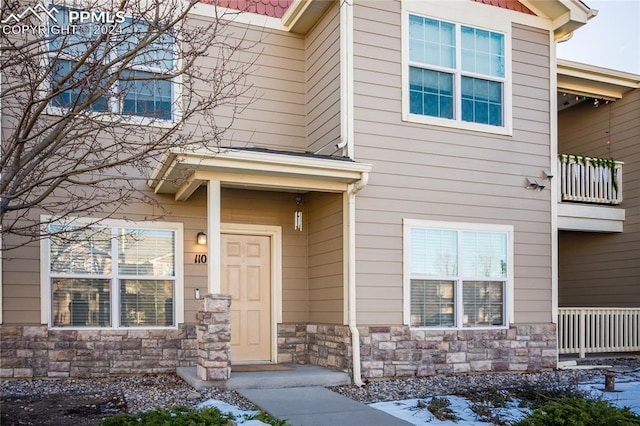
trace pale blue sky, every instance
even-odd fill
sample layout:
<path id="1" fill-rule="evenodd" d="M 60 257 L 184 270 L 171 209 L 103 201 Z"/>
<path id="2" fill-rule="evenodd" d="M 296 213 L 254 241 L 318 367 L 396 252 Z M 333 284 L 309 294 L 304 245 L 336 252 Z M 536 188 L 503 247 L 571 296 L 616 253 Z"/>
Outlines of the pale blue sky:
<path id="1" fill-rule="evenodd" d="M 575 31 L 573 38 L 568 41 L 558 45 L 557 54 L 559 58 L 570 60 L 617 70 L 640 74 L 640 0 L 582 0 L 590 7 L 599 11 L 598 15 L 590 20 L 586 25 Z"/>

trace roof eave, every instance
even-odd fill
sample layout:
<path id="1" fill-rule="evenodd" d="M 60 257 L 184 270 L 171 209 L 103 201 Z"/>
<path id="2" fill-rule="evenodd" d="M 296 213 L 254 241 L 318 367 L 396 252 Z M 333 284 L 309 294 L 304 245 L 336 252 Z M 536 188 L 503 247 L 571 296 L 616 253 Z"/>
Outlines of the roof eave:
<path id="1" fill-rule="evenodd" d="M 281 19 L 283 25 L 291 32 L 301 34 L 306 34 L 316 23 L 333 0 L 294 0 L 289 7 Z"/>
<path id="2" fill-rule="evenodd" d="M 203 183 L 210 179 L 218 179 L 225 186 L 259 189 L 292 190 L 316 190 L 332 192 L 346 191 L 347 185 L 360 181 L 371 169 L 371 165 L 338 159 L 324 158 L 286 153 L 255 152 L 243 150 L 223 149 L 219 151 L 199 150 L 187 152 L 176 150 L 164 157 L 164 161 L 155 169 L 149 183 L 156 193 L 175 194 L 177 199 L 185 200 Z"/>
<path id="3" fill-rule="evenodd" d="M 588 22 L 588 20 L 596 16 L 598 11 L 589 7 L 579 0 L 558 0 L 554 1 L 544 0 L 519 0 L 526 6 L 537 14 L 545 16 L 551 20 L 556 41 L 565 37 Z"/>

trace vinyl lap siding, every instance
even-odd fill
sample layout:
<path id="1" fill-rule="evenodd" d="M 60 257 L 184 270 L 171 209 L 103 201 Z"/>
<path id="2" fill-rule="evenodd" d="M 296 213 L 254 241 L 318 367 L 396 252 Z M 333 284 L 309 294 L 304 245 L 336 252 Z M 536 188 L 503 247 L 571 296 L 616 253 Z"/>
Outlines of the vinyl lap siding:
<path id="1" fill-rule="evenodd" d="M 246 72 L 239 90 L 246 90 L 239 99 L 240 106 L 229 129 L 224 135 L 221 142 L 222 146 L 245 147 L 257 147 L 304 152 L 306 147 L 305 88 L 305 41 L 303 36 L 266 28 L 232 23 L 226 30 L 231 43 L 242 40 L 245 49 L 238 53 L 230 64 L 223 64 L 213 48 L 208 52 L 209 56 L 200 60 L 201 65 L 232 67 L 238 65 L 246 67 Z M 222 107 L 216 111 L 216 125 L 229 125 L 232 111 L 229 107 Z M 207 84 L 200 82 L 195 90 L 210 90 Z"/>
<path id="2" fill-rule="evenodd" d="M 40 243 L 36 242 L 9 252 L 3 255 L 3 324 L 39 324 L 41 307 L 40 292 L 40 268 L 48 266 L 40 258 Z M 156 200 L 169 214 L 157 220 L 169 222 L 180 222 L 184 224 L 183 232 L 184 266 L 183 271 L 185 322 L 194 322 L 198 303 L 194 298 L 195 288 L 200 288 L 202 294 L 207 294 L 207 273 L 206 264 L 195 264 L 195 253 L 206 253 L 206 249 L 195 244 L 195 236 L 197 232 L 206 228 L 206 196 L 195 196 L 187 203 L 174 202 L 173 196 L 156 195 L 149 192 L 148 195 Z M 162 215 L 164 213 L 148 203 L 132 202 L 127 205 L 126 212 L 114 214 L 111 218 L 143 222 Z M 7 242 L 11 242 L 16 237 L 8 236 Z"/>
<path id="3" fill-rule="evenodd" d="M 280 226 L 282 230 L 282 297 L 283 323 L 308 322 L 309 300 L 307 265 L 308 260 L 307 249 L 307 230 L 303 226 L 303 233 L 293 229 L 293 213 L 295 206 L 292 194 L 266 191 L 259 191 L 228 189 L 222 189 L 221 222 L 226 223 L 255 224 Z M 307 210 L 303 208 L 303 221 L 307 215 Z"/>
<path id="4" fill-rule="evenodd" d="M 405 122 L 401 121 L 401 63 L 400 2 L 378 2 L 355 3 L 355 154 L 358 161 L 371 163 L 373 167 L 368 186 L 357 195 L 356 220 L 358 323 L 365 325 L 402 323 L 402 280 L 403 266 L 402 243 L 402 218 L 465 222 L 509 224 L 515 228 L 515 322 L 549 322 L 551 318 L 551 236 L 550 191 L 537 192 L 524 189 L 525 177 L 538 177 L 550 164 L 548 32 L 514 24 L 512 31 L 513 85 L 513 136 L 500 136 Z"/>
<path id="5" fill-rule="evenodd" d="M 2 253 L 2 294 L 3 324 L 40 324 L 40 278 L 39 243 L 35 242 L 23 247 Z M 6 234 L 3 238 L 5 244 L 16 240 Z"/>
<path id="6" fill-rule="evenodd" d="M 619 207 L 625 209 L 624 231 L 620 233 L 606 234 L 571 232 L 561 231 L 559 241 L 559 306 L 622 307 L 640 307 L 640 187 L 640 122 L 638 114 L 640 110 L 640 90 L 636 90 L 617 101 L 595 108 L 591 102 L 585 102 L 560 113 L 559 124 L 559 148 L 561 152 L 608 158 L 623 161 L 623 202 Z M 611 142 L 608 149 L 606 144 L 607 138 Z M 605 133 L 609 128 L 610 134 Z"/>
<path id="7" fill-rule="evenodd" d="M 308 207 L 308 244 L 309 304 L 309 322 L 332 324 L 343 324 L 344 295 L 343 290 L 343 224 L 342 194 L 313 193 L 307 195 Z"/>
<path id="8" fill-rule="evenodd" d="M 292 226 L 293 196 L 288 193 L 269 192 L 223 189 L 221 197 L 221 221 L 227 223 L 242 223 L 281 226 L 283 262 L 282 279 L 283 303 L 283 322 L 308 322 L 307 243 L 307 231 L 302 232 L 294 231 Z M 195 241 L 197 233 L 207 228 L 206 215 L 207 208 L 206 188 L 202 187 L 186 202 L 176 202 L 171 195 L 147 194 L 157 200 L 166 210 L 166 216 L 161 220 L 183 223 L 184 271 L 184 323 L 195 323 L 200 301 L 194 298 L 195 289 L 199 287 L 201 296 L 208 293 L 207 264 L 195 264 L 195 254 L 208 254 L 206 246 L 198 246 Z M 3 324 L 40 324 L 40 275 L 39 242 L 4 255 L 3 262 Z M 147 204 L 128 204 L 126 213 L 113 215 L 113 219 L 124 218 L 134 221 L 145 222 L 150 216 L 162 214 Z"/>
<path id="9" fill-rule="evenodd" d="M 339 26 L 340 22 L 339 5 L 337 1 L 332 6 L 316 26 L 307 36 L 305 44 L 306 50 L 306 94 L 307 102 L 306 106 L 307 122 L 307 150 L 311 152 L 320 152 L 324 154 L 330 154 L 335 150 L 334 145 L 339 141 L 340 135 L 340 35 Z"/>

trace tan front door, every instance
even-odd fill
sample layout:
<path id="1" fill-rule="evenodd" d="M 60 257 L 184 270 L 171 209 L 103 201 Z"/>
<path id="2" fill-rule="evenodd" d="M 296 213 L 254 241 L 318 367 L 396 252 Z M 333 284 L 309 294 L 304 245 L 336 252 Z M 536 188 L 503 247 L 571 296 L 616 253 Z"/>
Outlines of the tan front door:
<path id="1" fill-rule="evenodd" d="M 232 296 L 231 309 L 231 352 L 232 362 L 271 361 L 271 271 L 270 236 L 261 236 L 222 234 L 221 238 L 222 258 L 222 292 Z"/>

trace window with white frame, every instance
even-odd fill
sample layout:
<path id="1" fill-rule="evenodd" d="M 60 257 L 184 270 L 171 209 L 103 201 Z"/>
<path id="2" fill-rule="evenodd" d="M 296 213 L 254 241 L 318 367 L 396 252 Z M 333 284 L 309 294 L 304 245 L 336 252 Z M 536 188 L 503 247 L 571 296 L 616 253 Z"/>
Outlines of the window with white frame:
<path id="1" fill-rule="evenodd" d="M 164 32 L 154 41 L 143 40 L 148 33 L 157 33 L 157 29 L 150 30 L 150 24 L 127 17 L 123 22 L 109 26 L 93 23 L 73 24 L 69 22 L 69 8 L 58 8 L 56 18 L 58 26 L 75 30 L 67 34 L 52 34 L 49 43 L 49 58 L 52 62 L 51 84 L 61 82 L 66 89 L 54 96 L 51 106 L 59 108 L 72 108 L 87 102 L 86 109 L 97 112 L 105 112 L 161 120 L 172 120 L 174 116 L 174 82 L 171 76 L 175 63 L 175 38 L 171 31 Z M 140 43 L 149 43 L 133 58 L 128 58 L 127 53 Z M 110 77 L 119 71 L 119 78 L 110 82 Z M 89 56 L 80 63 L 79 59 L 84 55 Z M 123 61 L 128 61 L 123 71 Z"/>
<path id="2" fill-rule="evenodd" d="M 172 224 L 159 227 L 130 226 L 96 227 L 68 227 L 62 234 L 63 225 L 50 225 L 53 234 L 48 243 L 48 282 L 51 305 L 49 323 L 54 327 L 176 327 L 177 261 L 177 244 L 180 238 L 179 228 Z"/>
<path id="3" fill-rule="evenodd" d="M 456 328 L 489 327 L 499 327 L 508 325 L 507 315 L 508 311 L 511 262 L 512 228 L 508 226 L 460 224 L 406 220 L 405 225 L 405 295 L 408 299 L 405 304 L 405 321 L 413 327 Z"/>
<path id="4" fill-rule="evenodd" d="M 414 116 L 427 117 L 499 127 L 505 127 L 505 104 L 506 60 L 505 33 L 498 32 L 410 13 L 408 17 L 408 80 L 404 83 L 408 85 L 408 113 Z"/>

